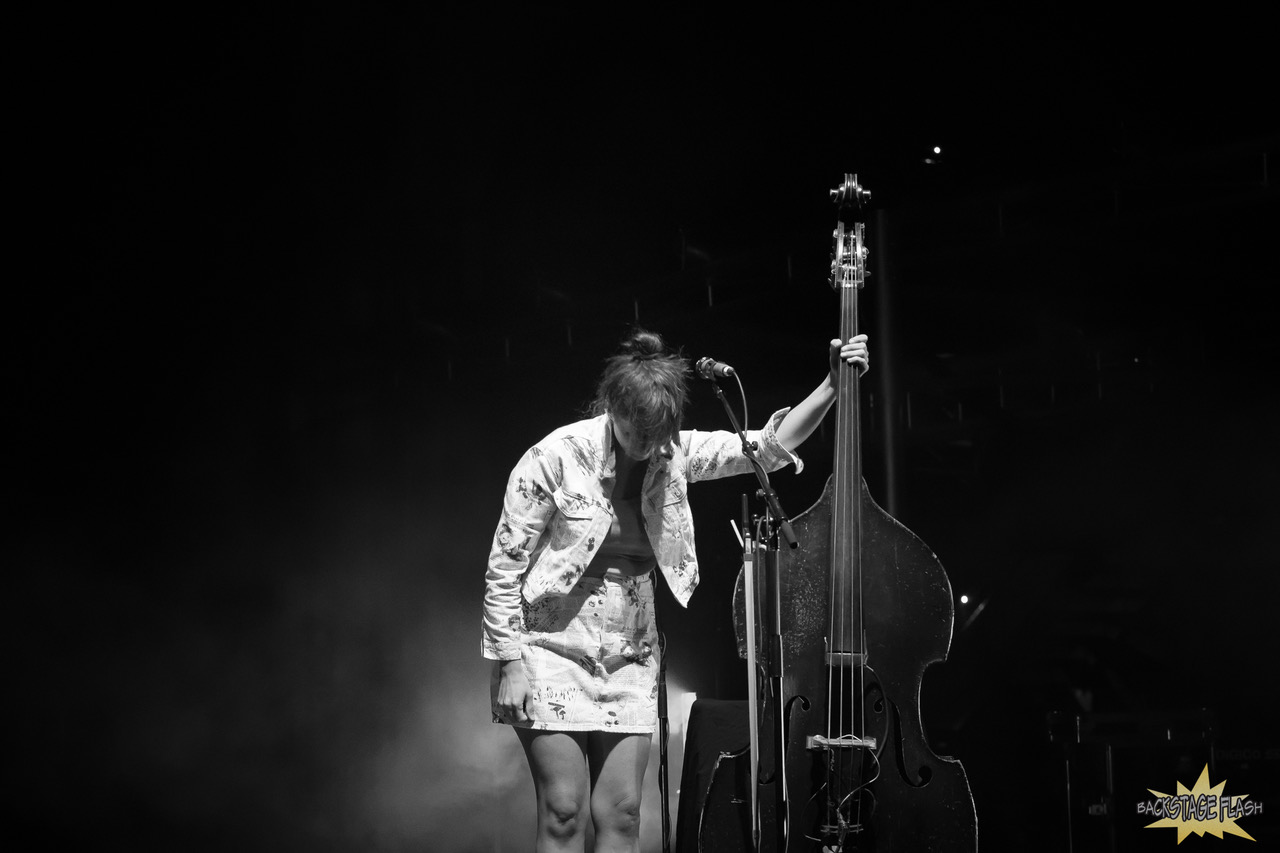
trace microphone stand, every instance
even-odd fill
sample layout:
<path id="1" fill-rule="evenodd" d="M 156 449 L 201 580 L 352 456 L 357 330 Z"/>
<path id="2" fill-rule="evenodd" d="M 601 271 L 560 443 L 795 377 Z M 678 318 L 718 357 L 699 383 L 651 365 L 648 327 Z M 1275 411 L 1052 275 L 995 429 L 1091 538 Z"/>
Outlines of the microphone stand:
<path id="1" fill-rule="evenodd" d="M 713 381 L 711 386 L 724 409 L 734 430 L 741 440 L 743 452 L 752 466 L 760 486 L 760 494 L 764 499 L 770 515 L 779 526 L 779 532 L 790 548 L 795 549 L 798 545 L 789 518 L 783 511 L 777 496 L 770 485 L 767 474 L 756 456 L 757 444 L 748 440 L 723 392 L 718 383 Z"/>
<path id="2" fill-rule="evenodd" d="M 747 631 L 750 748 L 753 760 L 751 770 L 751 829 L 753 849 L 759 853 L 785 850 L 787 846 L 788 814 L 785 760 L 784 714 L 781 706 L 783 670 L 781 623 L 781 591 L 777 557 L 779 535 L 793 550 L 799 546 L 788 518 L 784 511 L 755 452 L 759 446 L 748 440 L 718 383 L 713 382 L 713 388 L 742 444 L 743 452 L 750 462 L 760 485 L 759 494 L 766 501 L 766 511 L 752 542 L 745 494 L 743 500 L 744 594 L 751 597 L 745 603 Z M 773 747 L 767 753 L 762 748 L 758 711 L 767 707 L 760 701 L 757 667 L 765 669 L 771 700 L 770 710 Z M 774 815 L 775 832 L 770 836 L 762 836 L 758 787 L 762 784 L 775 784 Z M 754 614 L 758 606 L 769 613 L 769 631 L 766 637 L 760 638 Z M 764 553 L 763 568 L 765 576 L 763 583 L 757 581 L 753 572 L 756 549 Z M 758 647 L 762 638 L 767 650 L 767 664 L 760 666 Z"/>
<path id="3" fill-rule="evenodd" d="M 670 853 L 669 778 L 668 751 L 669 729 L 666 677 L 666 636 L 660 630 L 658 635 L 660 662 L 659 670 L 658 715 L 660 756 L 659 767 L 659 784 L 661 804 L 661 832 L 663 853 Z M 657 585 L 655 577 L 653 582 L 656 605 Z"/>

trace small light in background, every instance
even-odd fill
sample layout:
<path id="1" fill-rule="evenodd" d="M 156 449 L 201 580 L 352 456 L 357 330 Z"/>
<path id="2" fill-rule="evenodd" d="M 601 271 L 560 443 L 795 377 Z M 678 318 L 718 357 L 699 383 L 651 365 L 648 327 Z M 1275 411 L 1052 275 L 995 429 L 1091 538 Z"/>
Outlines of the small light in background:
<path id="1" fill-rule="evenodd" d="M 958 596 L 957 618 L 961 621 L 957 631 L 962 632 L 970 628 L 985 610 L 991 598 L 981 591 L 978 595 L 973 596 L 962 594 Z"/>
<path id="2" fill-rule="evenodd" d="M 683 737 L 687 731 L 692 705 L 697 699 L 697 692 L 688 692 L 678 691 L 674 694 L 676 698 L 676 710 L 672 727 L 673 733 L 678 733 Z"/>
<path id="3" fill-rule="evenodd" d="M 934 146 L 932 149 L 931 156 L 926 156 L 923 160 L 924 164 L 933 165 L 941 162 L 940 154 L 941 156 L 941 146 Z"/>

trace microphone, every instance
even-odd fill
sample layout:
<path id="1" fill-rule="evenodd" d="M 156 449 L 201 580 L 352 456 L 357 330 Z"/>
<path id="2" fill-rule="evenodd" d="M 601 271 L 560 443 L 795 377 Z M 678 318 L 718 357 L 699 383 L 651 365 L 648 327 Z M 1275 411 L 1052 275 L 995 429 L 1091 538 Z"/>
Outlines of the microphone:
<path id="1" fill-rule="evenodd" d="M 736 372 L 733 367 L 725 363 L 717 361 L 709 357 L 703 357 L 696 362 L 695 369 L 699 376 L 705 379 L 714 380 L 731 376 L 736 376 Z"/>

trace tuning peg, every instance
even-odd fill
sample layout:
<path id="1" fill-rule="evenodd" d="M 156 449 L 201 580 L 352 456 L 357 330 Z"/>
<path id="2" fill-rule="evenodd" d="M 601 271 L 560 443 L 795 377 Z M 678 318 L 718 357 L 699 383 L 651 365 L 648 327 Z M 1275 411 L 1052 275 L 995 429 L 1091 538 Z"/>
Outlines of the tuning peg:
<path id="1" fill-rule="evenodd" d="M 846 173 L 843 181 L 837 189 L 829 190 L 829 195 L 838 206 L 846 206 L 855 205 L 860 206 L 869 201 L 870 193 L 858 184 L 856 174 Z"/>

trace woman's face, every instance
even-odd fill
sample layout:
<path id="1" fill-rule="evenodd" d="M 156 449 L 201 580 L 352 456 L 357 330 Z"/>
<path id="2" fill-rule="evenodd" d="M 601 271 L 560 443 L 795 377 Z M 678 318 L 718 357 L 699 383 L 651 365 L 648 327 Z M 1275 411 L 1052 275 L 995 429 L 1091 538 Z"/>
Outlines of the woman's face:
<path id="1" fill-rule="evenodd" d="M 619 448 L 625 455 L 629 459 L 636 462 L 650 459 L 660 443 L 652 438 L 644 436 L 626 419 L 615 416 L 611 416 L 613 432 Z"/>

